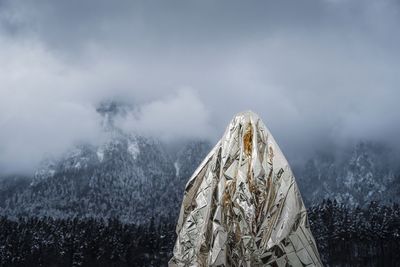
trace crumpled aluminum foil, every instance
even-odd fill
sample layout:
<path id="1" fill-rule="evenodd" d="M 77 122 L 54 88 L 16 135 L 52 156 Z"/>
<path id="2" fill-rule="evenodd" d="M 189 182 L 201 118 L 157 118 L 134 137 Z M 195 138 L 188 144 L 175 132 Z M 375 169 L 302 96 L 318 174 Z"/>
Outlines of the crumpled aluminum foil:
<path id="1" fill-rule="evenodd" d="M 187 183 L 176 230 L 177 238 L 172 258 L 168 266 L 310 266 L 322 266 L 315 241 L 310 230 L 306 211 L 294 177 L 287 161 L 269 131 L 256 114 L 248 111 L 239 114 L 232 120 L 224 135 L 194 173 Z"/>

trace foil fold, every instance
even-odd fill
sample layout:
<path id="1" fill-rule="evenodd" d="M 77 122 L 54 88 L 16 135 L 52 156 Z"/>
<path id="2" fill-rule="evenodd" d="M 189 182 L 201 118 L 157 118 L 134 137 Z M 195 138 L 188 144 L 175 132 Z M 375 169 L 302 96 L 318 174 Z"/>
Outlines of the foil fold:
<path id="1" fill-rule="evenodd" d="M 180 266 L 282 266 L 322 266 L 319 254 L 309 226 L 306 210 L 293 174 L 288 163 L 268 129 L 254 112 L 249 111 L 238 114 L 234 117 L 221 139 L 201 163 L 187 183 L 176 229 L 177 237 L 172 258 L 169 263 L 169 267 Z"/>

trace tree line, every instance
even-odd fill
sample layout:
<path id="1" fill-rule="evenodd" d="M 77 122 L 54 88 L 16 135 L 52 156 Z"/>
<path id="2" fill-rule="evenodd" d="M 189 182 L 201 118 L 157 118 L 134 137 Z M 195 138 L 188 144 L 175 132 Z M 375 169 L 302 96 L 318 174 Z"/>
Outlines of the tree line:
<path id="1" fill-rule="evenodd" d="M 144 225 L 125 224 L 116 219 L 105 220 L 89 218 L 76 218 L 54 219 L 50 217 L 37 217 L 12 219 L 0 216 L 0 266 L 52 266 L 56 267 L 75 266 L 165 266 L 172 255 L 172 251 L 175 240 L 175 223 L 168 219 L 151 220 L 150 224 Z M 310 225 L 318 246 L 322 259 L 326 266 L 397 266 L 400 261 L 400 212 L 399 205 L 395 204 L 387 206 L 372 201 L 367 208 L 349 208 L 334 201 L 327 200 L 318 205 L 312 206 L 309 210 Z"/>
<path id="2" fill-rule="evenodd" d="M 327 200 L 318 205 L 314 206 L 309 209 L 309 217 L 310 225 L 323 261 L 326 265 L 331 266 L 399 266 L 400 258 L 400 210 L 398 204 L 386 205 L 381 205 L 377 202 L 371 202 L 366 208 L 362 209 L 358 207 L 350 209 L 343 204 L 333 201 Z"/>

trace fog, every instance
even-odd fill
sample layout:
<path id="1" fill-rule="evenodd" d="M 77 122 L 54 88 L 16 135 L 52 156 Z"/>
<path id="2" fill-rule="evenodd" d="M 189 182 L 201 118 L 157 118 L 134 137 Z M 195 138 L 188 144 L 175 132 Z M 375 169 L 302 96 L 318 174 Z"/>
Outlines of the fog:
<path id="1" fill-rule="evenodd" d="M 398 32 L 400 24 L 400 5 L 398 1 L 348 1 L 344 0 L 316 1 L 256 1 L 250 4 L 240 1 L 83 1 L 0 1 L 0 173 L 30 172 L 46 155 L 59 155 L 75 144 L 82 142 L 98 143 L 102 141 L 101 116 L 95 109 L 102 101 L 120 101 L 132 106 L 132 113 L 118 119 L 117 125 L 125 130 L 158 137 L 168 142 L 186 138 L 210 139 L 213 143 L 221 136 L 232 117 L 242 110 L 252 110 L 260 115 L 289 159 L 294 162 L 308 157 L 317 150 L 341 148 L 359 140 L 381 141 L 398 149 L 400 129 L 400 89 L 400 36 Z"/>

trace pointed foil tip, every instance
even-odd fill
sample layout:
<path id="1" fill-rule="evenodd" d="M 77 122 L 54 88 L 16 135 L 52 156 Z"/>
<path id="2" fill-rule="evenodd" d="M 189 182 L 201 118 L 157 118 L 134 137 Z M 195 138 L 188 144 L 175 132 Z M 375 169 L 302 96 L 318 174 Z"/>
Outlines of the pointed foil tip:
<path id="1" fill-rule="evenodd" d="M 174 255 L 168 266 L 322 266 L 316 244 L 308 225 L 307 214 L 292 172 L 287 161 L 270 133 L 257 114 L 251 111 L 243 111 L 234 116 L 224 135 L 194 173 L 187 183 L 177 226 L 177 239 L 174 249 Z"/>

